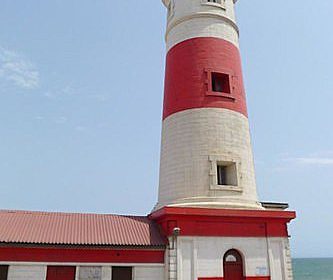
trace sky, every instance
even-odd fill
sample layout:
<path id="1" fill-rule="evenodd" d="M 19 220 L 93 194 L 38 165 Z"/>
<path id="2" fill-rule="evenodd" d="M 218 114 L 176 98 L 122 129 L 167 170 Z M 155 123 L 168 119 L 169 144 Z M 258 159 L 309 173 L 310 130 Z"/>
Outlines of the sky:
<path id="1" fill-rule="evenodd" d="M 160 1 L 67 0 L 41 1 L 1 0 L 0 12 L 0 208 L 8 209 L 109 213 L 145 215 L 150 212 L 157 200 L 165 51 L 164 35 L 166 12 Z M 241 38 L 241 50 L 255 160 L 258 191 L 261 201 L 289 202 L 291 209 L 296 210 L 298 217 L 290 226 L 292 250 L 294 257 L 332 257 L 333 205 L 333 32 L 333 2 L 303 0 L 283 1 L 253 1 L 238 1 L 237 12 Z"/>

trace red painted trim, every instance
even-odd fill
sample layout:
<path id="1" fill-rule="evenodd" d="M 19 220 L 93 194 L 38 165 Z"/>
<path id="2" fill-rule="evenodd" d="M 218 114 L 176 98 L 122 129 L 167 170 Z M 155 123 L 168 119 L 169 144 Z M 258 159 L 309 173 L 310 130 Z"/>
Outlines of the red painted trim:
<path id="1" fill-rule="evenodd" d="M 181 228 L 180 235 L 185 236 L 214 236 L 237 237 L 288 237 L 287 223 L 295 217 L 295 212 L 287 211 L 244 210 L 218 209 L 188 208 L 166 207 L 151 214 L 150 218 L 156 221 L 160 226 L 163 232 L 166 236 L 170 236 L 175 227 Z"/>
<path id="2" fill-rule="evenodd" d="M 245 277 L 245 280 L 269 280 L 272 278 L 269 276 L 254 276 L 250 277 Z"/>
<path id="3" fill-rule="evenodd" d="M 222 280 L 225 278 L 221 277 L 207 277 L 203 278 L 198 278 L 198 280 Z"/>
<path id="4" fill-rule="evenodd" d="M 78 249 L 56 248 L 45 248 L 23 247 L 0 247 L 0 261 L 4 261 L 8 262 L 12 261 L 23 262 L 60 262 L 64 263 L 68 262 L 93 263 L 164 263 L 164 250 L 146 250 L 106 249 Z"/>
<path id="5" fill-rule="evenodd" d="M 247 110 L 245 93 L 242 74 L 240 53 L 238 48 L 231 43 L 222 39 L 205 37 L 207 38 L 195 38 L 184 41 L 173 47 L 167 54 L 165 83 L 164 106 L 163 119 L 177 112 L 189 109 L 200 108 L 226 108 L 243 114 L 247 117 Z M 210 72 L 224 73 L 229 75 L 231 85 L 231 91 L 230 95 L 214 93 L 211 92 Z"/>
<path id="6" fill-rule="evenodd" d="M 296 213 L 293 211 L 280 211 L 258 210 L 251 210 L 229 209 L 224 209 L 202 208 L 198 208 L 176 207 L 164 207 L 150 214 L 150 218 L 156 219 L 162 216 L 167 215 L 189 215 L 208 216 L 218 217 L 216 216 L 224 217 L 232 217 L 255 218 L 262 218 L 283 219 L 288 219 L 290 220 L 296 218 Z"/>
<path id="7" fill-rule="evenodd" d="M 257 276 L 247 277 L 248 276 L 244 277 L 244 280 L 269 280 L 272 278 L 269 276 Z M 204 278 L 198 278 L 198 280 L 224 280 L 224 278 L 222 277 L 208 277 Z"/>

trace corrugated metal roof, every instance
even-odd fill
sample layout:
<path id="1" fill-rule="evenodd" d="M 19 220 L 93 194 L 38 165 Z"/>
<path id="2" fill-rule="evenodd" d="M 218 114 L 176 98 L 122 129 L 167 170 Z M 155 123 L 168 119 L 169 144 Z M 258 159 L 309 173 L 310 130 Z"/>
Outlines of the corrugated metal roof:
<path id="1" fill-rule="evenodd" d="M 159 232 L 157 226 L 154 222 L 143 216 L 128 216 L 101 214 L 58 213 L 44 212 L 20 211 L 14 211 L 0 210 L 0 243 L 19 243 L 65 245 L 80 245 L 119 246 L 161 246 L 165 245 L 164 239 Z"/>

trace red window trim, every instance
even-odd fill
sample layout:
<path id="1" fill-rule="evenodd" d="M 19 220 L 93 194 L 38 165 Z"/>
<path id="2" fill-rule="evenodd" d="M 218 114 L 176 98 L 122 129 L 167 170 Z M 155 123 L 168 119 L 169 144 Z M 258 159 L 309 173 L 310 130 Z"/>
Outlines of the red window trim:
<path id="1" fill-rule="evenodd" d="M 229 100 L 234 102 L 236 99 L 234 92 L 234 87 L 235 89 L 233 82 L 234 77 L 233 73 L 229 70 L 223 69 L 214 69 L 206 68 L 205 71 L 206 78 L 205 83 L 207 88 L 206 95 L 208 96 L 221 97 Z M 213 91 L 212 84 L 212 74 L 214 73 L 218 73 L 228 75 L 230 88 L 230 93 L 222 92 L 217 92 Z"/>

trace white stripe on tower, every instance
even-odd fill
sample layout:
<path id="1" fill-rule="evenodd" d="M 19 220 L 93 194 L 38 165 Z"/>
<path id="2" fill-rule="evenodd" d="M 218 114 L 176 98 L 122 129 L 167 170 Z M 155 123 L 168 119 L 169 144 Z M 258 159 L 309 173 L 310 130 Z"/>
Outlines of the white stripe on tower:
<path id="1" fill-rule="evenodd" d="M 237 27 L 233 0 L 222 0 L 223 2 L 221 6 L 214 4 L 204 0 L 187 1 L 171 0 L 163 0 L 168 9 L 168 20 L 166 34 L 166 40 L 167 50 L 170 50 L 172 47 L 181 42 L 192 38 L 205 37 L 212 37 L 224 39 L 232 43 L 238 47 L 239 42 L 239 32 Z"/>

